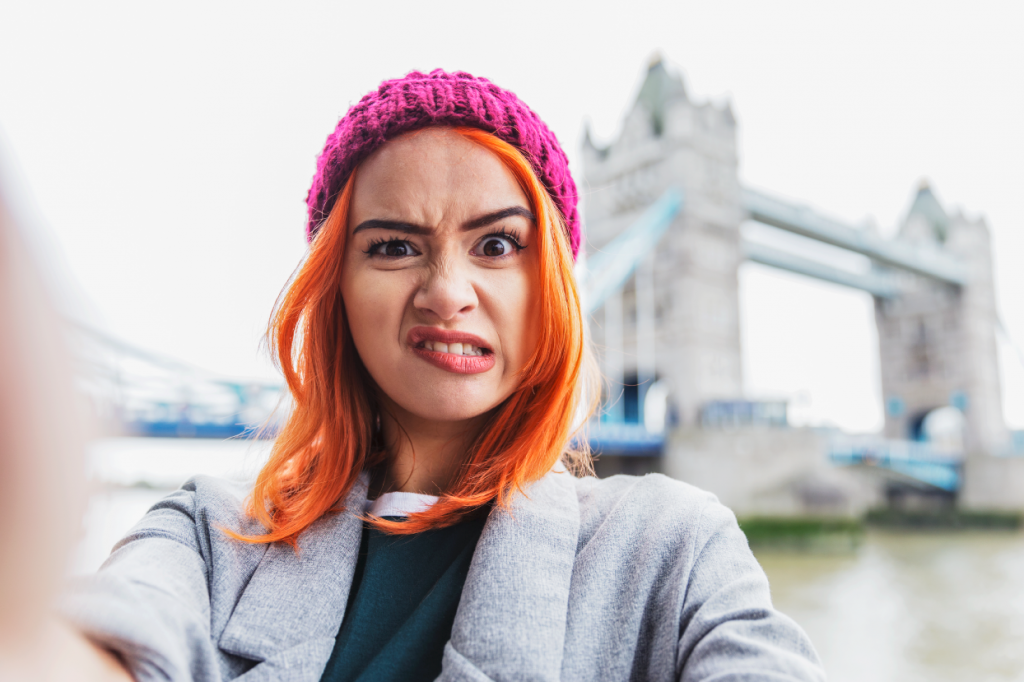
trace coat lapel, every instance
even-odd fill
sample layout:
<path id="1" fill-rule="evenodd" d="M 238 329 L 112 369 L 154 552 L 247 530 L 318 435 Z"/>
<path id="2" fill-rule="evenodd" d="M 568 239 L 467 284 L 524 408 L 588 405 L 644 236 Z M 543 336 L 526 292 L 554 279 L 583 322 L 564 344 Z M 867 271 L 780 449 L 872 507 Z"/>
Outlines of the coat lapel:
<path id="1" fill-rule="evenodd" d="M 560 467 L 532 485 L 515 499 L 510 510 L 496 509 L 491 512 L 478 543 L 462 594 L 450 641 L 445 651 L 441 680 L 558 680 L 561 673 L 571 576 L 575 560 L 580 521 L 577 495 L 572 475 Z"/>
<path id="2" fill-rule="evenodd" d="M 222 651 L 263 662 L 242 677 L 246 680 L 318 680 L 333 648 L 335 637 L 341 624 L 357 561 L 363 523 L 355 516 L 362 511 L 367 493 L 368 477 L 363 474 L 345 500 L 345 512 L 325 515 L 300 536 L 298 554 L 284 542 L 271 545 L 241 596 L 218 642 Z"/>

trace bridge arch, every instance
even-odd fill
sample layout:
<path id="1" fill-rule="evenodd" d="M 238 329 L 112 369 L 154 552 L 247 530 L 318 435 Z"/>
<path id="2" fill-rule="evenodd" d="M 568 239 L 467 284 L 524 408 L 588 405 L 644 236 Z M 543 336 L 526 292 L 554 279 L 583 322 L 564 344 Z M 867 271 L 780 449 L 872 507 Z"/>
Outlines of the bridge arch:
<path id="1" fill-rule="evenodd" d="M 908 435 L 914 440 L 927 443 L 936 451 L 952 454 L 964 453 L 965 447 L 965 439 L 967 428 L 967 417 L 957 406 L 945 405 L 924 412 L 911 422 L 914 430 Z"/>

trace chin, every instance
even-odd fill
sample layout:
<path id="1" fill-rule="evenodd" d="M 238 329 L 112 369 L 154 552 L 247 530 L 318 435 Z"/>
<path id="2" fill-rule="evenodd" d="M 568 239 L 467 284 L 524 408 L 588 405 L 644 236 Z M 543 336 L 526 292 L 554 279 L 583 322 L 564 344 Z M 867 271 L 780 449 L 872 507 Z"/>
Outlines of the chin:
<path id="1" fill-rule="evenodd" d="M 455 422 L 473 419 L 491 411 L 507 398 L 507 394 L 498 395 L 493 391 L 482 392 L 466 386 L 435 386 L 431 390 L 408 392 L 400 396 L 390 396 L 393 400 L 405 410 L 422 419 L 441 422 Z"/>
<path id="2" fill-rule="evenodd" d="M 487 408 L 475 409 L 447 409 L 441 408 L 415 414 L 417 417 L 435 422 L 461 422 L 471 420 L 484 414 L 494 407 L 489 405 Z"/>

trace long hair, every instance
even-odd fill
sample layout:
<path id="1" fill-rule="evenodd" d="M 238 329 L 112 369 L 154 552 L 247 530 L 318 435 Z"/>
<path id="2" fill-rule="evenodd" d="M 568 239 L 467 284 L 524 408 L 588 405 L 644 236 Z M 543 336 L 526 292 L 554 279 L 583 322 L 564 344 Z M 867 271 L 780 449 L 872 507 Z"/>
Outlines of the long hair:
<path id="1" fill-rule="evenodd" d="M 341 504 L 363 471 L 385 462 L 387 454 L 374 434 L 379 412 L 374 396 L 373 382 L 358 356 L 348 325 L 340 287 L 350 205 L 357 170 L 350 177 L 332 210 L 315 236 L 306 259 L 280 297 L 271 318 L 267 338 L 293 397 L 292 411 L 277 438 L 268 461 L 259 474 L 247 509 L 269 532 L 259 536 L 230 535 L 248 542 L 284 541 L 296 547 L 299 534 L 327 512 L 342 511 Z M 572 439 L 574 424 L 581 424 L 597 402 L 589 393 L 597 383 L 583 380 L 591 365 L 586 349 L 584 322 L 573 272 L 573 259 L 564 221 L 524 155 L 516 148 L 483 130 L 459 127 L 451 130 L 494 153 L 518 181 L 536 218 L 540 265 L 540 336 L 535 350 L 520 373 L 520 383 L 512 395 L 495 408 L 468 450 L 452 487 L 430 508 L 398 523 L 370 517 L 369 522 L 390 533 L 409 534 L 450 525 L 492 503 L 507 507 L 514 492 L 545 475 L 560 458 L 578 471 L 591 467 L 585 439 Z"/>

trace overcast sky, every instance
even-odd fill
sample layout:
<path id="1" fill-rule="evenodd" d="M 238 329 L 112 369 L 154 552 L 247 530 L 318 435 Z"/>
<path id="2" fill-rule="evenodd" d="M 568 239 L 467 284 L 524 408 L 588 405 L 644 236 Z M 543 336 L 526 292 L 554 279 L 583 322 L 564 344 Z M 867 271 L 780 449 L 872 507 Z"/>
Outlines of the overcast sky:
<path id="1" fill-rule="evenodd" d="M 896 227 L 920 179 L 928 177 L 942 202 L 987 217 L 993 233 L 1000 311 L 1013 337 L 1024 343 L 1024 214 L 1020 205 L 1024 143 L 1024 4 L 1008 2 L 738 2 L 542 2 L 234 3 L 5 2 L 0 10 L 0 121 L 6 165 L 17 173 L 21 196 L 48 231 L 50 249 L 78 290 L 81 315 L 134 344 L 234 376 L 273 376 L 259 349 L 260 335 L 278 291 L 303 254 L 304 199 L 323 141 L 347 108 L 382 80 L 416 69 L 465 69 L 515 91 L 547 120 L 575 161 L 584 121 L 589 120 L 597 139 L 613 139 L 654 50 L 662 53 L 696 100 L 730 101 L 739 122 L 740 174 L 745 183 L 802 201 L 853 224 L 872 218 L 886 234 Z M 752 396 L 790 397 L 796 420 L 871 431 L 882 419 L 874 322 L 868 295 L 746 264 L 740 274 L 746 387 Z M 1000 353 L 1007 417 L 1012 426 L 1024 427 L 1024 367 L 1005 343 Z"/>

